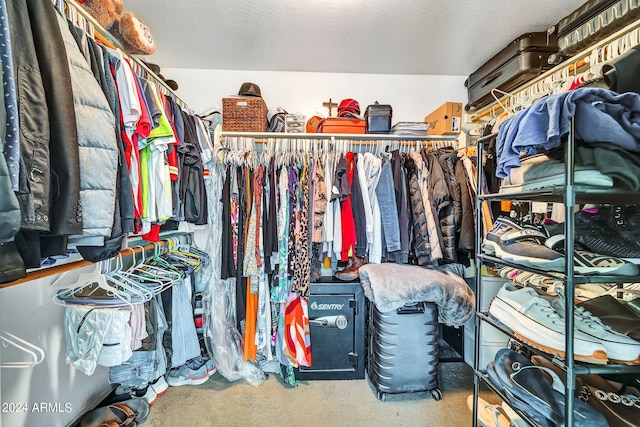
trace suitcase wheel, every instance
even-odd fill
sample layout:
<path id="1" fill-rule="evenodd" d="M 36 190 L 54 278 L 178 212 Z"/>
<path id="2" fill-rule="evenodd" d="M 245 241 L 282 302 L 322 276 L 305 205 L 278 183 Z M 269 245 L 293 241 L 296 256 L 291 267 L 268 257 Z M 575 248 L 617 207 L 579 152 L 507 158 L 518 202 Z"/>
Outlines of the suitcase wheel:
<path id="1" fill-rule="evenodd" d="M 437 388 L 430 391 L 431 395 L 435 401 L 439 401 L 443 398 L 442 393 L 440 389 Z"/>
<path id="2" fill-rule="evenodd" d="M 383 402 L 386 401 L 386 393 L 385 393 L 378 391 L 377 390 L 376 395 L 377 399 Z"/>

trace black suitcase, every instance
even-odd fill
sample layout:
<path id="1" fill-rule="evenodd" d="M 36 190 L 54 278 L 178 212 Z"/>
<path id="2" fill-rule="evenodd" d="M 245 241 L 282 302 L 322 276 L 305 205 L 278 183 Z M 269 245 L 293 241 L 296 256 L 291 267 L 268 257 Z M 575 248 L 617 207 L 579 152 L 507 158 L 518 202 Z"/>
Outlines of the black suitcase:
<path id="1" fill-rule="evenodd" d="M 376 101 L 374 104 L 370 105 L 366 108 L 364 116 L 366 123 L 366 133 L 376 134 L 377 133 L 389 133 L 391 128 L 392 116 L 392 106 L 387 104 L 384 105 L 380 104 Z"/>
<path id="2" fill-rule="evenodd" d="M 383 402 L 388 394 L 429 391 L 435 400 L 441 400 L 442 394 L 438 387 L 439 337 L 438 310 L 435 303 L 422 302 L 404 306 L 391 312 L 380 312 L 373 303 L 369 304 L 368 345 L 367 354 L 367 376 L 376 393 L 376 397 Z"/>
<path id="3" fill-rule="evenodd" d="M 468 94 L 468 102 L 464 109 L 468 111 L 489 105 L 495 99 L 491 93 L 494 88 L 507 93 L 553 67 L 549 63 L 549 57 L 558 53 L 557 37 L 554 33 L 550 34 L 546 32 L 526 33 L 516 39 L 471 74 L 465 82 Z"/>
<path id="4" fill-rule="evenodd" d="M 558 43 L 560 54 L 565 57 L 570 56 L 600 41 L 634 20 L 640 17 L 640 0 L 589 0 L 583 5 L 559 21 L 557 25 Z"/>
<path id="5" fill-rule="evenodd" d="M 295 378 L 305 380 L 342 380 L 365 379 L 365 336 L 366 307 L 363 289 L 359 281 L 345 282 L 323 277 L 320 281 L 311 284 L 308 306 L 310 329 L 312 365 L 308 367 L 301 366 L 295 369 Z"/>

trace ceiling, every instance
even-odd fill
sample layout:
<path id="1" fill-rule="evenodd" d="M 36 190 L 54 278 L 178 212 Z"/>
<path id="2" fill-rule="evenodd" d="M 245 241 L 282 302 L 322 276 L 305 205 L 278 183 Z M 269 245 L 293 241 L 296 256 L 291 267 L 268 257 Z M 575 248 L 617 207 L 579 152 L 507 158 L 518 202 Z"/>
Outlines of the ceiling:
<path id="1" fill-rule="evenodd" d="M 585 0 L 288 0 L 191 0 L 180 2 L 173 0 L 125 0 L 125 10 L 133 12 L 149 26 L 156 42 L 157 51 L 148 59 L 164 68 L 355 73 L 439 75 L 468 75 L 489 59 L 502 48 L 523 33 L 545 30 L 581 5 Z"/>

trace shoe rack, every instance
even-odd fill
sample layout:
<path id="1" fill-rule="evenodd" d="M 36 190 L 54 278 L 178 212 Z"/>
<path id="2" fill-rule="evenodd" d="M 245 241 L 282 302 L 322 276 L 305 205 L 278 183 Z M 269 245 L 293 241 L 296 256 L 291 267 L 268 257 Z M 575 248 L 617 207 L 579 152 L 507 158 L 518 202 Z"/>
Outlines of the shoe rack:
<path id="1" fill-rule="evenodd" d="M 564 224 L 564 232 L 566 237 L 564 241 L 565 268 L 563 273 L 532 268 L 505 261 L 499 258 L 482 253 L 481 246 L 483 238 L 483 215 L 482 206 L 483 202 L 510 200 L 533 202 L 537 201 L 563 203 L 567 212 L 572 213 L 576 204 L 597 203 L 627 204 L 631 201 L 640 200 L 640 193 L 613 189 L 599 190 L 592 188 L 574 185 L 574 119 L 573 116 L 565 152 L 565 185 L 513 194 L 484 194 L 482 190 L 482 178 L 477 179 L 475 260 L 476 274 L 476 307 L 481 307 L 480 297 L 483 278 L 480 273 L 483 266 L 509 266 L 543 275 L 563 282 L 565 291 L 565 358 L 548 355 L 524 343 L 520 343 L 533 353 L 541 355 L 565 371 L 565 426 L 575 426 L 574 413 L 575 379 L 577 375 L 590 374 L 619 374 L 640 372 L 640 365 L 607 364 L 603 365 L 584 364 L 574 360 L 574 286 L 578 284 L 595 283 L 615 283 L 621 287 L 623 283 L 640 282 L 640 277 L 592 275 L 580 275 L 574 273 L 574 251 L 575 223 L 573 214 L 567 215 Z M 474 326 L 474 370 L 473 411 L 472 426 L 477 426 L 479 388 L 481 381 L 504 400 L 509 401 L 500 391 L 493 387 L 487 376 L 486 366 L 479 366 L 482 322 L 489 323 L 519 342 L 512 331 L 484 311 L 476 311 Z M 483 144 L 489 141 L 495 134 L 478 139 L 478 159 L 483 159 Z M 531 425 L 536 425 L 526 413 L 518 411 L 520 416 Z"/>

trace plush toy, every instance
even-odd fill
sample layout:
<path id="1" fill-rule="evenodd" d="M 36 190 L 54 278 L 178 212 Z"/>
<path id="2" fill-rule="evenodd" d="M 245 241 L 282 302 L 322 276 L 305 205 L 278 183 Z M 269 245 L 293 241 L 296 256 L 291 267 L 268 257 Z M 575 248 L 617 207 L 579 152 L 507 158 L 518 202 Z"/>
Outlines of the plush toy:
<path id="1" fill-rule="evenodd" d="M 155 52 L 155 44 L 149 28 L 138 18 L 134 14 L 130 12 L 123 13 L 124 9 L 124 0 L 79 0 L 79 2 L 100 24 L 119 40 L 126 53 L 134 55 L 149 55 Z"/>

